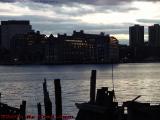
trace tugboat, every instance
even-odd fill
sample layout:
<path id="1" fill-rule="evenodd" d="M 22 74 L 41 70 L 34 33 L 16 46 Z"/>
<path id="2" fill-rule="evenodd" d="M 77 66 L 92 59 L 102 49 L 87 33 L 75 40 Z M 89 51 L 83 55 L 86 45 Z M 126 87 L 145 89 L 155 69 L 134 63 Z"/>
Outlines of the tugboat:
<path id="1" fill-rule="evenodd" d="M 85 103 L 80 103 L 82 104 L 77 103 L 75 104 L 79 111 L 77 115 L 76 120 L 160 120 L 160 104 L 158 105 L 152 105 L 149 103 L 142 103 L 135 101 L 142 96 L 140 96 L 140 95 L 133 99 L 134 100 L 123 102 L 124 103 L 120 106 L 118 106 L 118 101 L 117 103 L 115 99 L 114 84 L 113 86 L 113 90 L 111 91 L 109 91 L 107 87 L 102 87 L 102 88 L 97 90 L 97 94 L 95 99 L 96 81 L 96 71 L 94 70 L 92 70 L 91 80 L 90 97 L 90 101 Z"/>
<path id="2" fill-rule="evenodd" d="M 75 104 L 79 110 L 78 114 L 77 115 L 76 120 L 109 120 L 117 120 L 122 117 L 121 115 L 121 111 L 124 111 L 118 106 L 118 102 L 115 102 L 115 94 L 114 90 L 110 91 L 109 92 L 108 87 L 102 87 L 102 88 L 97 90 L 97 94 L 95 99 L 96 81 L 96 70 L 92 70 L 91 79 L 90 84 L 91 82 L 90 95 L 90 101 L 86 103 L 79 104 L 77 103 Z"/>
<path id="3" fill-rule="evenodd" d="M 76 103 L 76 105 L 79 110 L 78 114 L 76 118 L 76 120 L 108 120 L 106 119 L 111 120 L 117 120 L 123 116 L 119 116 L 121 115 L 121 111 L 124 111 L 119 107 L 118 106 L 118 102 L 114 102 L 113 99 L 114 95 L 114 91 L 108 91 L 108 88 L 107 87 L 103 87 L 103 88 L 97 90 L 97 94 L 96 101 L 93 103 L 87 102 L 89 103 L 84 103 L 80 104 Z"/>

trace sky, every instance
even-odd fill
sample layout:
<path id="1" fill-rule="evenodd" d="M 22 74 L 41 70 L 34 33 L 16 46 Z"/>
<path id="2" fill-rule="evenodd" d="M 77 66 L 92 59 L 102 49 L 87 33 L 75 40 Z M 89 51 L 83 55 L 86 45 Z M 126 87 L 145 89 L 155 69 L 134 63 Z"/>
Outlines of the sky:
<path id="1" fill-rule="evenodd" d="M 116 37 L 121 43 L 128 43 L 129 36 L 128 35 L 129 30 L 129 26 L 133 26 L 135 24 L 145 25 L 145 40 L 148 40 L 148 26 L 155 24 L 160 24 L 160 0 L 0 0 L 0 20 L 29 20 L 33 27 L 33 29 L 38 30 L 47 35 L 51 34 L 56 35 L 57 33 L 64 34 L 62 33 L 72 34 L 73 30 L 78 31 L 82 29 L 87 33 L 94 33 L 98 34 L 101 32 L 105 32 L 105 34 L 109 34 Z"/>

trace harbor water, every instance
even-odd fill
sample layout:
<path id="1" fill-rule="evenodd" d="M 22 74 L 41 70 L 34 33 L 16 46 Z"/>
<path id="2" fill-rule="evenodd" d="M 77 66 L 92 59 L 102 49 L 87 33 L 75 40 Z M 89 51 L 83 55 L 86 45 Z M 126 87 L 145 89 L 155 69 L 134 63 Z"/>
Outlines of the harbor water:
<path id="1" fill-rule="evenodd" d="M 37 103 L 40 102 L 43 106 L 43 89 L 42 84 L 45 77 L 47 80 L 48 89 L 52 103 L 53 113 L 55 113 L 55 109 L 54 86 L 54 79 L 61 78 L 62 95 L 63 101 L 62 100 L 63 106 L 63 114 L 67 115 L 76 116 L 78 110 L 75 106 L 75 103 L 81 103 L 89 100 L 90 78 L 92 68 L 97 70 L 97 88 L 104 87 L 108 86 L 111 91 L 112 89 L 112 65 L 55 65 L 51 66 L 41 65 L 31 65 L 25 66 L 22 65 L 18 66 L 0 66 L 0 91 L 2 95 L 1 101 L 13 107 L 17 107 L 21 104 L 22 100 L 27 100 L 27 114 L 37 114 Z M 137 95 L 143 95 L 137 100 L 140 101 L 155 102 L 155 103 L 160 101 L 160 63 L 132 63 L 128 64 L 115 64 L 113 67 L 113 71 L 114 75 L 113 79 L 115 88 L 116 97 L 117 101 L 121 103 L 121 102 L 134 99 Z M 44 115 L 44 110 L 42 112 Z"/>

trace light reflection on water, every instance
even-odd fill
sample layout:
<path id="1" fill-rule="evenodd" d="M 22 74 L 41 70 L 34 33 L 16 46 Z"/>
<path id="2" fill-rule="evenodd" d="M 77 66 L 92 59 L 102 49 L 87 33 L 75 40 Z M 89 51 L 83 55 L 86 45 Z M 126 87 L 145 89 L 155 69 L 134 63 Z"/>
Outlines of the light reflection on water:
<path id="1" fill-rule="evenodd" d="M 66 114 L 76 116 L 77 110 L 75 106 L 75 102 L 81 102 L 89 100 L 89 94 L 90 74 L 92 69 L 96 69 L 98 73 L 97 74 L 97 88 L 105 86 L 111 87 L 109 88 L 112 89 L 111 72 L 111 65 L 62 65 L 58 66 L 0 66 L 0 91 L 2 94 L 2 101 L 7 103 L 13 106 L 19 107 L 22 100 L 27 100 L 27 113 L 37 114 L 36 106 L 37 102 L 41 102 L 43 105 L 43 93 L 42 86 L 43 78 L 47 78 L 48 89 L 49 91 L 53 106 L 53 112 L 55 113 L 54 108 L 55 110 L 54 103 L 54 79 L 59 78 L 61 79 L 63 102 L 63 114 Z M 114 65 L 114 81 L 117 100 L 121 102 L 127 100 L 131 100 L 138 95 L 142 95 L 143 96 L 137 100 L 142 101 L 160 101 L 160 63 L 148 63 L 146 64 L 124 64 Z"/>

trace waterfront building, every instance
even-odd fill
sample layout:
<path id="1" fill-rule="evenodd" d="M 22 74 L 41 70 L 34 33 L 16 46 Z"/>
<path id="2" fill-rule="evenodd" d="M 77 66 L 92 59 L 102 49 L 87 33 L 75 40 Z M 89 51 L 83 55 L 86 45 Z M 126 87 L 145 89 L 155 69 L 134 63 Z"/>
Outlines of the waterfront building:
<path id="1" fill-rule="evenodd" d="M 87 34 L 83 32 L 82 30 L 79 32 L 74 31 L 72 35 L 62 34 L 64 35 L 58 34 L 57 38 L 56 36 L 55 38 L 52 34 L 48 37 L 47 37 L 39 32 L 35 32 L 33 31 L 26 34 L 18 34 L 13 37 L 11 41 L 11 49 L 15 58 L 17 58 L 25 63 L 37 63 L 58 64 L 76 64 L 81 63 L 79 64 L 92 63 L 103 63 L 118 62 L 119 58 L 119 54 L 118 41 L 116 38 L 108 36 L 103 33 L 97 34 Z"/>
<path id="2" fill-rule="evenodd" d="M 84 31 L 80 30 L 82 31 L 78 32 L 74 31 L 72 36 L 60 35 L 58 35 L 58 39 L 62 40 L 60 41 L 64 40 L 63 48 L 61 56 L 62 60 L 67 63 L 104 63 L 108 62 L 109 54 L 109 35 L 103 36 L 105 35 L 88 34 L 84 33 Z"/>
<path id="3" fill-rule="evenodd" d="M 129 27 L 129 43 L 130 47 L 140 47 L 144 46 L 144 26 L 136 25 Z"/>
<path id="4" fill-rule="evenodd" d="M 153 26 L 149 26 L 148 30 L 149 36 L 149 46 L 152 47 L 160 47 L 160 25 L 158 24 L 154 24 Z"/>
<path id="5" fill-rule="evenodd" d="M 12 44 L 11 48 L 13 53 L 16 59 L 17 58 L 21 60 L 21 61 L 37 63 L 41 62 L 41 63 L 45 61 L 45 55 L 47 39 L 46 35 L 42 34 L 41 35 L 39 31 L 35 32 L 34 31 L 30 32 L 26 34 L 19 34 L 15 35 L 12 39 Z"/>
<path id="6" fill-rule="evenodd" d="M 47 39 L 45 50 L 45 59 L 46 63 L 51 64 L 57 63 L 54 61 L 58 61 L 57 60 L 56 52 L 58 55 L 57 50 L 61 49 L 56 46 L 57 45 L 59 41 L 58 41 L 57 37 L 55 37 L 51 34 Z"/>
<path id="7" fill-rule="evenodd" d="M 66 34 L 60 35 L 59 33 L 57 38 L 51 37 L 49 37 L 49 38 L 54 40 L 49 40 L 52 41 L 50 45 L 51 48 L 49 48 L 50 52 L 47 53 L 52 53 L 47 57 L 51 59 L 50 61 L 55 61 L 53 62 L 57 64 L 66 63 L 70 64 L 83 63 L 107 63 L 111 62 L 111 59 L 116 59 L 117 62 L 117 57 L 115 52 L 117 52 L 118 55 L 118 51 L 111 49 L 115 49 L 115 47 L 113 47 L 116 44 L 115 39 L 113 39 L 111 40 L 109 35 L 104 35 L 104 33 L 96 34 L 87 34 L 82 30 L 79 32 L 73 31 L 73 34 L 70 36 Z M 110 45 L 110 44 L 112 44 L 112 48 Z M 110 51 L 111 53 L 111 54 L 109 53 Z"/>
<path id="8" fill-rule="evenodd" d="M 119 62 L 119 43 L 117 39 L 115 37 L 111 36 L 110 38 L 109 49 L 109 57 L 110 61 L 115 62 Z"/>
<path id="9" fill-rule="evenodd" d="M 0 47 L 1 45 L 1 24 L 0 26 Z"/>
<path id="10" fill-rule="evenodd" d="M 11 40 L 14 35 L 19 34 L 25 34 L 31 31 L 32 30 L 32 26 L 31 26 L 29 21 L 27 21 L 19 20 L 21 21 L 17 20 L 11 20 L 7 21 L 1 21 L 1 43 L 2 47 L 8 49 L 8 51 L 11 47 Z"/>

